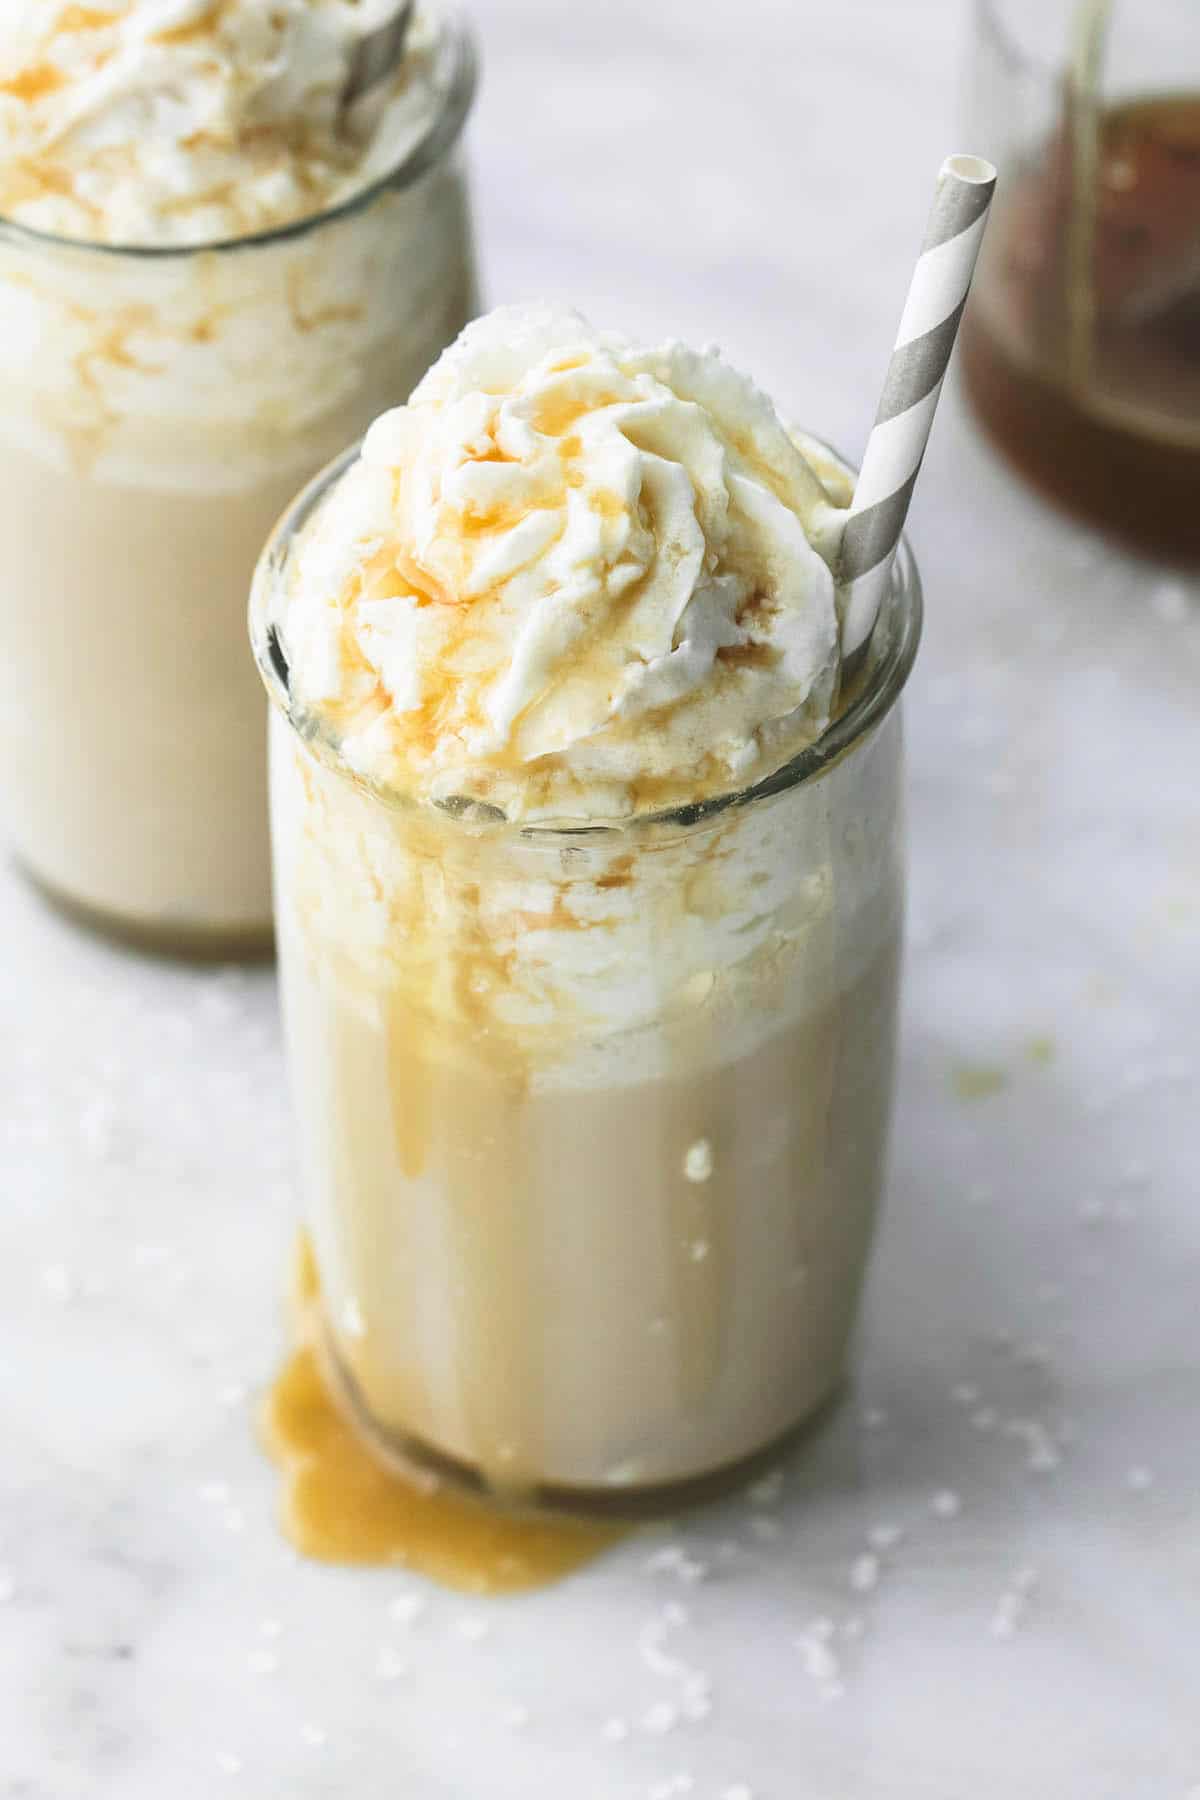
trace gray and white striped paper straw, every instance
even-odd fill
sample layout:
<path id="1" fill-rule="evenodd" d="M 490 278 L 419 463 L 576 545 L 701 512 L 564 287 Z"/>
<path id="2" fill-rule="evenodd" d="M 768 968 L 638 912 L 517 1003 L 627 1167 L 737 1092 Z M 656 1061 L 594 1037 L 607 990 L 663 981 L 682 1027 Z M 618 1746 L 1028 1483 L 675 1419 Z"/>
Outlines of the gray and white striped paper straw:
<path id="1" fill-rule="evenodd" d="M 996 181 L 996 170 L 990 163 L 972 156 L 954 155 L 942 164 L 924 243 L 914 273 L 844 533 L 839 569 L 843 586 L 842 653 L 844 661 L 863 649 L 871 634 L 888 581 L 972 277 Z"/>

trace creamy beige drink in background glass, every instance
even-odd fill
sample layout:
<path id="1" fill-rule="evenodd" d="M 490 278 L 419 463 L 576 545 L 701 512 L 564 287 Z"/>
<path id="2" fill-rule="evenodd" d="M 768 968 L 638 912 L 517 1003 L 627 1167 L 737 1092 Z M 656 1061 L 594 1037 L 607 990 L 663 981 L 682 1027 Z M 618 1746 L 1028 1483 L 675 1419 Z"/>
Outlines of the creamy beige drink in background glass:
<path id="1" fill-rule="evenodd" d="M 343 116 L 341 96 L 354 43 L 382 8 L 343 0 L 112 0 L 87 8 L 56 4 L 7 9 L 0 23 L 0 528 L 0 819 L 20 862 L 47 888 L 100 922 L 162 947 L 227 952 L 269 941 L 271 918 L 262 693 L 244 643 L 245 590 L 263 539 L 299 485 L 387 405 L 399 402 L 475 308 L 471 238 L 458 142 L 475 80 L 471 48 L 454 16 L 431 8 L 417 12 L 402 69 Z"/>
<path id="2" fill-rule="evenodd" d="M 864 677 L 839 698 L 835 558 L 850 479 L 827 450 L 785 431 L 767 398 L 715 356 L 598 335 L 576 316 L 532 307 L 496 312 L 468 328 L 413 395 L 303 495 L 263 555 L 252 600 L 252 636 L 272 706 L 272 803 L 279 941 L 303 1194 L 324 1297 L 331 1366 L 362 1421 L 382 1442 L 452 1460 L 503 1491 L 596 1493 L 670 1486 L 738 1464 L 809 1416 L 839 1383 L 879 1197 L 891 1096 L 903 876 L 899 696 L 917 647 L 921 608 L 915 569 L 903 548 Z"/>

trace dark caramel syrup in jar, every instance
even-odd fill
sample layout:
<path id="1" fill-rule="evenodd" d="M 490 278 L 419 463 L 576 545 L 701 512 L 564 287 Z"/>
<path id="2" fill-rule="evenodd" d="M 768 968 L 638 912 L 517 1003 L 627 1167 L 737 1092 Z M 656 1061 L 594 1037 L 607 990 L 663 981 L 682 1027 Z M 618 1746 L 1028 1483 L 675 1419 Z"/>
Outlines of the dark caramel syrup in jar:
<path id="1" fill-rule="evenodd" d="M 1200 93 L 1148 98 L 1110 109 L 1098 117 L 1094 183 L 1077 183 L 1076 140 L 1067 122 L 1035 171 L 1016 174 L 998 200 L 989 244 L 963 328 L 962 359 L 968 393 L 982 422 L 1020 471 L 1052 499 L 1156 555 L 1200 561 Z"/>

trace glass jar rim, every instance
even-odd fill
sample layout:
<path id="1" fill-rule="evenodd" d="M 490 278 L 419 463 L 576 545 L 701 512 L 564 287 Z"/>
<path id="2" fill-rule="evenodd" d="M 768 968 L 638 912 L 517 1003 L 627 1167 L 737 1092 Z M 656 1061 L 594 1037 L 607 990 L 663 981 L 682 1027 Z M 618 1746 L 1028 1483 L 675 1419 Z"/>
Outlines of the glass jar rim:
<path id="1" fill-rule="evenodd" d="M 383 192 L 404 190 L 444 159 L 460 137 L 474 97 L 478 79 L 478 57 L 472 32 L 458 10 L 442 9 L 440 23 L 451 58 L 448 81 L 440 106 L 416 143 L 409 144 L 397 163 L 336 203 L 264 230 L 229 237 L 178 244 L 138 244 L 85 239 L 45 231 L 0 214 L 0 239 L 39 249 L 72 252 L 120 260 L 168 263 L 216 253 L 250 251 L 301 238 L 324 226 L 368 208 Z"/>
<path id="2" fill-rule="evenodd" d="M 472 830 L 549 841 L 568 841 L 595 835 L 673 828 L 689 831 L 728 811 L 744 808 L 818 779 L 875 730 L 897 702 L 912 670 L 923 629 L 923 594 L 917 565 L 906 537 L 902 537 L 866 665 L 853 684 L 851 697 L 817 739 L 776 769 L 746 787 L 728 790 L 701 800 L 620 817 L 512 820 L 487 804 L 467 798 L 421 802 L 402 790 L 376 782 L 345 764 L 337 746 L 317 720 L 294 707 L 287 679 L 287 665 L 269 612 L 272 593 L 294 541 L 330 491 L 359 457 L 360 439 L 315 476 L 282 515 L 261 553 L 253 580 L 249 608 L 250 643 L 270 702 L 313 754 L 334 771 L 386 805 L 402 808 L 426 803 L 447 819 L 469 824 Z"/>

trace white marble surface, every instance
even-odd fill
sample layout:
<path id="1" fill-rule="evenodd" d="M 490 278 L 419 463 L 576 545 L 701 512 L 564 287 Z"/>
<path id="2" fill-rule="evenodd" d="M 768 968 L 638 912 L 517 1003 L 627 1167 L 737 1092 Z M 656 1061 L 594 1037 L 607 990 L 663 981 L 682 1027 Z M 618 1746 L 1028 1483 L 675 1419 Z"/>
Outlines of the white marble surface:
<path id="1" fill-rule="evenodd" d="M 195 972 L 141 961 L 91 941 L 48 914 L 12 875 L 0 876 L 0 1168 L 5 1198 L 0 1259 L 0 1797 L 186 1800 L 214 1794 L 414 1800 L 696 1795 L 697 1800 L 1181 1800 L 1200 1791 L 1198 1362 L 1200 877 L 1197 710 L 1200 595 L 1116 557 L 1025 495 L 977 440 L 950 397 L 912 519 L 931 615 L 910 709 L 914 900 L 893 1177 L 852 1397 L 769 1495 L 639 1539 L 556 1591 L 477 1605 L 398 1576 L 300 1565 L 275 1535 L 275 1480 L 253 1445 L 252 1407 L 283 1343 L 279 1299 L 292 1216 L 273 984 L 269 973 Z M 689 0 L 478 0 L 489 73 L 473 139 L 486 278 L 493 298 L 550 291 L 613 323 L 719 341 L 800 417 L 853 450 L 860 446 L 936 163 L 953 146 L 961 9 L 947 0 L 844 0 L 835 8 Z M 964 1067 L 996 1074 L 997 1092 L 969 1101 L 957 1089 Z"/>

